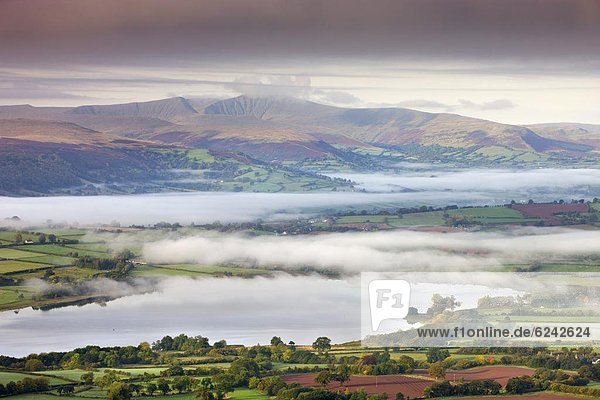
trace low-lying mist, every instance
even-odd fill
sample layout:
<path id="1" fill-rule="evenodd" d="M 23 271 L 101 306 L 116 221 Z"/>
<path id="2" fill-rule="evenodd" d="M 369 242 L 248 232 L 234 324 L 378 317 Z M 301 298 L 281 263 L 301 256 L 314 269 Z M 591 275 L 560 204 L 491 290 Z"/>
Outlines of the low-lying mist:
<path id="1" fill-rule="evenodd" d="M 500 267 L 505 264 L 530 263 L 542 259 L 546 261 L 560 259 L 567 256 L 600 256 L 600 232 L 551 228 L 524 228 L 505 232 L 494 232 L 429 233 L 406 231 L 330 234 L 295 236 L 272 236 L 248 237 L 236 234 L 207 234 L 173 239 L 169 238 L 147 243 L 143 247 L 143 255 L 147 262 L 169 264 L 183 263 L 214 264 L 236 263 L 287 268 L 310 267 L 338 270 L 345 273 L 355 273 L 368 271 L 449 270 L 464 270 Z"/>
<path id="2" fill-rule="evenodd" d="M 17 215 L 21 220 L 20 226 L 43 226 L 50 220 L 56 223 L 94 225 L 118 222 L 124 225 L 136 224 L 141 225 L 154 224 L 161 221 L 182 223 L 245 222 L 259 219 L 270 220 L 290 219 L 340 208 L 365 209 L 422 206 L 443 206 L 455 204 L 460 206 L 506 204 L 512 200 L 523 202 L 532 199 L 538 202 L 562 199 L 567 201 L 581 198 L 590 199 L 600 194 L 600 169 L 559 169 L 511 170 L 463 169 L 445 170 L 435 169 L 393 174 L 335 174 L 358 182 L 358 189 L 364 188 L 368 192 L 242 193 L 220 192 L 198 192 L 111 196 L 97 196 L 81 197 L 73 196 L 12 198 L 0 196 L 0 225 L 15 225 L 14 221 L 3 219 Z"/>
<path id="3" fill-rule="evenodd" d="M 596 194 L 600 193 L 600 169 L 562 169 L 550 168 L 522 170 L 500 169 L 436 169 L 425 164 L 419 164 L 401 163 L 399 167 L 409 169 L 401 173 L 349 173 L 331 174 L 335 176 L 357 182 L 357 186 L 372 192 L 392 192 L 404 189 L 423 191 L 468 191 L 489 193 L 498 192 L 505 192 L 530 193 L 533 197 L 544 193 L 556 196 L 590 196 L 590 188 L 594 188 Z"/>

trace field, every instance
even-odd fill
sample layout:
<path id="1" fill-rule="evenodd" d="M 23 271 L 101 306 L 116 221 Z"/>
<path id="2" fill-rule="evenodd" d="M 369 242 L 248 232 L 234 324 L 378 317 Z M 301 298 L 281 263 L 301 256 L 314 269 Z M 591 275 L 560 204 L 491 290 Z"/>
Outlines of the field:
<path id="1" fill-rule="evenodd" d="M 13 248 L 1 248 L 0 251 L 0 259 L 20 259 L 25 258 L 36 257 L 38 254 Z"/>
<path id="2" fill-rule="evenodd" d="M 401 215 L 394 214 L 386 215 L 348 215 L 339 217 L 335 219 L 335 225 L 343 227 L 359 227 L 359 225 L 376 225 L 380 228 L 391 229 L 396 228 L 422 226 L 442 226 L 447 224 L 447 217 L 463 216 L 468 219 L 473 223 L 484 225 L 513 224 L 521 224 L 539 221 L 537 218 L 526 218 L 522 213 L 517 210 L 506 207 L 470 207 L 466 208 L 438 211 L 429 211 L 409 213 Z"/>
<path id="3" fill-rule="evenodd" d="M 400 392 L 407 396 L 414 398 L 422 397 L 424 389 L 432 384 L 432 380 L 419 377 L 399 375 L 371 376 L 357 376 L 352 377 L 344 386 L 340 386 L 339 383 L 332 383 L 327 386 L 327 389 L 345 391 L 345 390 L 354 391 L 364 390 L 369 394 L 379 394 L 386 393 L 393 398 L 396 393 Z M 290 383 L 294 382 L 309 387 L 318 387 L 314 380 L 317 374 L 295 374 L 282 377 L 286 383 Z"/>
<path id="4" fill-rule="evenodd" d="M 39 269 L 48 267 L 48 264 L 43 264 L 24 261 L 14 260 L 7 260 L 3 261 L 0 261 L 0 274 L 4 274 L 15 273 L 19 272 Z"/>
<path id="5" fill-rule="evenodd" d="M 245 276 L 262 275 L 270 273 L 268 269 L 221 266 L 213 266 L 190 264 L 179 264 L 177 265 L 147 265 L 139 267 L 134 271 L 133 276 L 141 277 L 152 276 L 203 276 L 216 275 Z"/>
<path id="6" fill-rule="evenodd" d="M 462 380 L 466 381 L 479 380 L 492 379 L 498 382 L 504 387 L 510 378 L 525 375 L 531 376 L 534 372 L 534 370 L 528 368 L 508 366 L 488 366 L 486 367 L 481 367 L 465 370 L 456 371 L 452 370 L 447 371 L 445 378 L 451 381 L 458 381 Z M 426 375 L 426 371 L 420 371 L 421 374 Z"/>
<path id="7" fill-rule="evenodd" d="M 369 394 L 379 394 L 386 393 L 392 397 L 399 392 L 412 398 L 421 397 L 425 388 L 431 385 L 434 381 L 427 376 L 427 372 L 423 370 L 419 370 L 413 375 L 396 375 L 368 376 L 356 375 L 351 377 L 350 381 L 341 387 L 336 383 L 332 383 L 328 385 L 328 389 L 333 390 L 344 390 L 356 391 L 363 389 Z M 533 375 L 534 369 L 518 367 L 490 366 L 458 371 L 447 371 L 445 378 L 451 381 L 458 381 L 462 380 L 466 381 L 488 379 L 492 379 L 505 386 L 509 378 L 524 375 Z M 286 383 L 295 382 L 308 387 L 318 387 L 314 380 L 317 374 L 292 374 L 283 377 Z"/>
<path id="8" fill-rule="evenodd" d="M 46 228 L 37 233 L 27 232 L 19 232 L 24 240 L 30 238 L 35 242 L 29 244 L 13 242 L 18 232 L 4 230 L 0 230 L 0 236 L 4 242 L 4 247 L 0 247 L 0 277 L 6 278 L 8 282 L 0 286 L 0 311 L 22 308 L 29 306 L 39 307 L 56 306 L 86 299 L 86 295 L 80 296 L 71 296 L 42 299 L 35 298 L 33 288 L 25 286 L 29 279 L 47 279 L 49 275 L 54 283 L 70 283 L 107 276 L 110 271 L 97 269 L 90 265 L 77 266 L 78 257 L 87 256 L 98 259 L 110 259 L 116 256 L 110 248 L 109 242 L 117 238 L 121 229 L 131 242 L 131 249 L 136 257 L 141 256 L 141 249 L 143 241 L 154 237 L 158 240 L 165 233 L 160 230 L 144 231 L 144 236 L 135 237 L 139 231 L 126 228 L 112 229 L 104 226 L 100 231 L 70 228 L 61 228 L 54 230 Z M 225 265 L 206 265 L 184 264 L 165 265 L 137 264 L 132 267 L 127 276 L 138 277 L 157 277 L 182 276 L 196 277 L 215 276 L 234 276 L 249 277 L 257 275 L 269 275 L 272 271 L 262 268 L 249 268 Z M 54 234 L 60 243 L 38 243 L 41 232 L 47 235 Z M 198 230 L 191 228 L 182 228 L 183 234 L 194 234 Z"/>
<path id="9" fill-rule="evenodd" d="M 516 210 L 506 207 L 475 207 L 471 208 L 465 208 L 457 210 L 449 210 L 448 214 L 452 216 L 455 215 L 462 215 L 472 219 L 483 224 L 504 224 L 517 223 L 530 222 L 531 219 L 524 218 L 523 214 Z"/>
<path id="10" fill-rule="evenodd" d="M 561 204 L 557 203 L 546 203 L 542 204 L 513 204 L 511 208 L 520 212 L 529 217 L 544 218 L 552 218 L 559 213 L 572 213 L 576 212 L 583 213 L 588 212 L 589 208 L 587 204 L 575 203 L 565 203 Z"/>
<path id="11" fill-rule="evenodd" d="M 11 381 L 15 382 L 23 379 L 28 377 L 31 378 L 36 378 L 37 376 L 33 374 L 23 373 L 18 372 L 0 371 L 0 384 L 5 385 Z M 68 381 L 55 377 L 46 377 L 50 379 L 49 380 L 50 385 L 59 385 L 63 384 L 68 383 Z"/>
<path id="12" fill-rule="evenodd" d="M 573 395 L 559 393 L 545 392 L 540 392 L 542 393 L 537 393 L 518 395 L 487 396 L 483 397 L 454 397 L 451 399 L 460 400 L 473 400 L 477 399 L 494 400 L 561 400 L 590 399 L 590 397 L 577 396 Z"/>

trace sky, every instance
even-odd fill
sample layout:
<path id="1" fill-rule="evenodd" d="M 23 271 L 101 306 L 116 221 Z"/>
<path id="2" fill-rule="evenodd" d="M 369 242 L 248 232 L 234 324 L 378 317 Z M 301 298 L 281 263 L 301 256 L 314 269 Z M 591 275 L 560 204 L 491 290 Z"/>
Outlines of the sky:
<path id="1" fill-rule="evenodd" d="M 221 98 L 239 95 L 287 95 L 345 107 L 404 107 L 433 112 L 449 112 L 510 123 L 562 122 L 600 123 L 600 0 L 405 0 L 259 0 L 0 0 L 0 104 L 22 104 L 66 106 L 152 100 L 172 96 Z"/>

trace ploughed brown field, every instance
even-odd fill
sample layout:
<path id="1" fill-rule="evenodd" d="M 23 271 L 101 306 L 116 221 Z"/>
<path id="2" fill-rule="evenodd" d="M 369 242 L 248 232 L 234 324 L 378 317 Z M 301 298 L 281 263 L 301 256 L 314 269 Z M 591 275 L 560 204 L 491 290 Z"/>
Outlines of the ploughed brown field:
<path id="1" fill-rule="evenodd" d="M 545 218 L 551 218 L 560 213 L 572 213 L 577 212 L 584 213 L 589 211 L 589 208 L 587 204 L 575 203 L 565 203 L 561 204 L 551 203 L 539 203 L 537 204 L 515 204 L 511 205 L 511 208 L 516 210 L 528 217 Z"/>
<path id="2" fill-rule="evenodd" d="M 465 381 L 481 380 L 492 379 L 498 382 L 503 386 L 505 386 L 510 378 L 526 375 L 531 376 L 534 372 L 534 370 L 526 368 L 507 366 L 488 366 L 486 367 L 480 367 L 464 370 L 456 371 L 450 370 L 446 372 L 445 379 L 452 381 L 459 381 L 462 379 Z M 417 373 L 420 374 L 427 375 L 427 371 L 423 370 L 418 370 Z"/>
<path id="3" fill-rule="evenodd" d="M 479 399 L 492 400 L 558 400 L 571 400 L 582 399 L 582 397 L 578 397 L 573 395 L 553 393 L 536 393 L 520 395 L 513 395 L 491 396 L 473 396 L 460 398 L 456 398 L 456 400 L 475 400 Z"/>
<path id="4" fill-rule="evenodd" d="M 425 388 L 432 385 L 435 381 L 429 378 L 426 370 L 419 370 L 415 373 L 422 376 L 391 375 L 379 376 L 370 376 L 354 375 L 343 387 L 336 382 L 331 383 L 326 387 L 331 390 L 344 390 L 357 391 L 362 389 L 369 394 L 378 394 L 387 393 L 391 398 L 399 392 L 412 398 L 422 397 Z M 532 375 L 534 371 L 528 368 L 501 366 L 488 366 L 459 371 L 447 371 L 445 379 L 452 381 L 462 379 L 466 381 L 492 379 L 505 386 L 510 378 L 525 375 Z M 309 387 L 318 387 L 314 380 L 317 374 L 293 374 L 282 377 L 286 383 L 297 383 Z M 532 397 L 537 400 L 550 400 L 572 398 L 568 396 L 559 396 L 552 394 L 548 394 L 549 397 Z M 503 396 L 502 399 L 510 400 L 510 397 Z M 522 397 L 515 398 L 525 399 L 532 396 Z M 474 400 L 477 397 L 469 397 Z"/>
<path id="5" fill-rule="evenodd" d="M 424 389 L 432 384 L 434 381 L 428 379 L 416 377 L 399 375 L 373 376 L 366 376 L 356 375 L 351 377 L 350 381 L 341 386 L 336 382 L 331 383 L 326 387 L 331 390 L 337 390 L 344 391 L 347 389 L 352 392 L 362 390 L 369 394 L 378 394 L 387 393 L 391 399 L 399 392 L 403 393 L 405 397 L 408 396 L 412 398 L 422 397 Z M 314 380 L 317 374 L 295 374 L 282 377 L 286 383 L 298 383 L 304 386 L 311 387 L 318 387 Z"/>

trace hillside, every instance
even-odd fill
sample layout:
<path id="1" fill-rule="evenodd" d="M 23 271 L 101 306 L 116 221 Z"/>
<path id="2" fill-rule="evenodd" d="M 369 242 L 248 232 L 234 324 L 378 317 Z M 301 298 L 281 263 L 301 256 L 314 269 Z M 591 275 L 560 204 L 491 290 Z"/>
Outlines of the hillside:
<path id="1" fill-rule="evenodd" d="M 37 108 L 29 106 L 0 107 L 0 118 L 14 118 L 41 119 L 75 123 L 86 128 L 106 133 L 196 148 L 239 151 L 264 161 L 302 161 L 306 159 L 344 158 L 343 151 L 352 151 L 356 154 L 378 154 L 384 151 L 392 151 L 404 158 L 427 158 L 431 160 L 470 164 L 479 162 L 502 163 L 515 163 L 542 162 L 558 158 L 562 162 L 595 159 L 600 151 L 600 141 L 597 127 L 573 124 L 565 126 L 546 125 L 522 126 L 504 124 L 452 114 L 435 114 L 400 108 L 370 108 L 348 109 L 329 106 L 303 100 L 279 97 L 257 97 L 239 96 L 225 100 L 203 99 L 188 100 L 180 97 L 154 101 L 111 105 L 90 105 L 71 108 Z"/>
<path id="2" fill-rule="evenodd" d="M 402 160 L 436 162 L 465 166 L 482 165 L 505 166 L 562 165 L 597 165 L 600 154 L 600 127 L 592 125 L 572 124 L 509 125 L 451 114 L 435 114 L 400 108 L 339 108 L 291 98 L 239 96 L 225 100 L 172 98 L 156 101 L 109 105 L 88 105 L 71 108 L 22 105 L 0 107 L 0 161 L 3 173 L 0 181 L 2 192 L 14 194 L 43 193 L 67 186 L 110 184 L 114 182 L 142 182 L 169 177 L 168 169 L 199 165 L 206 167 L 205 162 L 190 161 L 187 152 L 198 149 L 211 154 L 220 169 L 242 170 L 243 165 L 268 165 L 272 168 L 293 168 L 297 178 L 306 173 L 311 183 L 315 172 L 341 169 L 370 170 L 384 168 Z M 275 191 L 287 188 L 285 179 L 278 185 L 247 187 L 253 191 L 265 186 Z M 239 189 L 236 172 L 222 175 Z M 302 187 L 331 187 L 329 182 Z"/>
<path id="3" fill-rule="evenodd" d="M 23 196 L 32 196 L 44 194 L 98 194 L 131 193 L 191 190 L 277 191 L 293 189 L 297 191 L 327 189 L 348 184 L 327 177 L 282 166 L 269 165 L 228 148 L 213 151 L 199 150 L 152 141 L 126 138 L 93 130 L 70 122 L 26 119 L 0 119 L 0 195 Z M 294 144 L 290 143 L 289 147 L 293 154 Z"/>
<path id="4" fill-rule="evenodd" d="M 88 185 L 106 184 L 118 181 L 144 181 L 164 176 L 165 167 L 174 163 L 179 157 L 174 153 L 165 151 L 165 146 L 154 143 L 117 137 L 102 133 L 67 122 L 20 119 L 12 120 L 0 118 L 0 195 L 32 195 L 49 192 L 55 189 Z"/>

